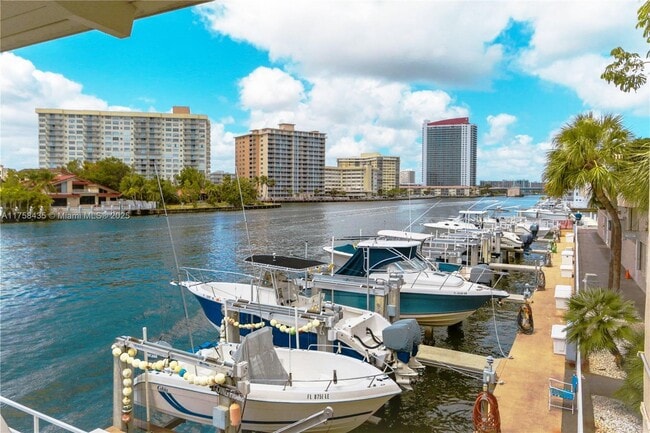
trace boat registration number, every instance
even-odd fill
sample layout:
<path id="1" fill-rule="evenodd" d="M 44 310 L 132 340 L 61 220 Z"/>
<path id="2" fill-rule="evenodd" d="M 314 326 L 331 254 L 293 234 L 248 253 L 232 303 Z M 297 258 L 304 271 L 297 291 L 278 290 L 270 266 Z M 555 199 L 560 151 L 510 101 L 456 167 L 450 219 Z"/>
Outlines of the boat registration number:
<path id="1" fill-rule="evenodd" d="M 330 398 L 329 394 L 327 393 L 318 393 L 316 394 L 307 394 L 307 400 L 329 400 Z"/>

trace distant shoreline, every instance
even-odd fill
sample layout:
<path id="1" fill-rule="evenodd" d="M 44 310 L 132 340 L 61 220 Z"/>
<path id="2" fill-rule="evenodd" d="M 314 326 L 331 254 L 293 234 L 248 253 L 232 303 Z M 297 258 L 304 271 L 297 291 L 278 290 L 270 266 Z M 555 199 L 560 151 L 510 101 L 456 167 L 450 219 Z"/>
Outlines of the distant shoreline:
<path id="1" fill-rule="evenodd" d="M 41 212 L 4 212 L 0 220 L 3 223 L 12 223 L 46 221 L 102 220 L 129 219 L 133 217 L 172 214 L 219 212 L 227 212 L 242 211 L 239 207 L 194 206 L 190 205 L 186 207 L 174 206 L 170 208 L 142 209 L 111 211 L 106 210 L 98 211 L 75 211 L 54 209 L 47 213 Z M 276 200 L 262 204 L 252 205 L 246 205 L 243 210 L 274 209 L 281 208 L 283 204 L 294 203 L 343 203 L 389 201 L 398 201 L 436 199 L 474 199 L 482 197 L 501 197 L 505 195 L 491 195 L 489 196 L 427 196 L 363 198 L 321 198 Z"/>

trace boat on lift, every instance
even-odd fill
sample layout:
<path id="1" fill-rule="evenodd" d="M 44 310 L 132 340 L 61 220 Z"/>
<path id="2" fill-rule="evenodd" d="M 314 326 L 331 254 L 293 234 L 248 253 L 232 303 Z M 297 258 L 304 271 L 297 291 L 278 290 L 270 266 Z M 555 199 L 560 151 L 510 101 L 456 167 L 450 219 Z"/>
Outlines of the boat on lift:
<path id="1" fill-rule="evenodd" d="M 325 300 L 325 294 L 312 289 L 311 276 L 327 267 L 325 263 L 319 261 L 278 255 L 252 255 L 244 261 L 254 269 L 257 275 L 238 274 L 231 272 L 191 268 L 181 268 L 187 274 L 184 280 L 171 283 L 180 285 L 195 296 L 208 320 L 228 341 L 232 341 L 231 333 L 244 336 L 263 326 L 270 326 L 273 330 L 273 341 L 276 346 L 333 351 L 364 360 L 382 369 L 391 367 L 398 383 L 408 390 L 424 368 L 414 358 L 421 340 L 420 330 L 414 320 L 399 320 L 392 324 L 382 313 L 375 310 L 338 304 Z M 233 282 L 223 277 L 224 273 L 236 277 L 239 281 Z M 392 289 L 381 284 L 381 289 L 387 293 Z M 402 335 L 401 339 L 392 338 L 396 333 Z"/>
<path id="2" fill-rule="evenodd" d="M 394 240 L 375 238 L 358 242 L 354 253 L 345 264 L 332 273 L 314 274 L 310 280 L 312 288 L 324 293 L 326 299 L 336 303 L 366 309 L 373 305 L 378 291 L 374 284 L 397 279 L 400 281 L 399 298 L 399 317 L 416 319 L 421 325 L 436 326 L 449 326 L 460 322 L 468 317 L 487 302 L 493 300 L 497 301 L 509 297 L 508 293 L 485 285 L 471 282 L 457 274 L 442 272 L 431 268 L 429 261 L 420 254 L 420 241 Z"/>
<path id="3" fill-rule="evenodd" d="M 160 346 L 158 352 L 165 355 L 158 357 L 148 355 L 149 362 L 128 355 L 130 349 L 137 347 L 140 353 L 146 346 L 150 350 L 157 345 L 134 344 L 132 338 L 121 338 L 114 346 L 114 355 L 123 357 L 129 370 L 137 370 L 132 382 L 133 404 L 180 419 L 216 427 L 235 412 L 238 417 L 235 426 L 246 431 L 273 432 L 305 419 L 328 408 L 333 414 L 325 423 L 311 427 L 310 432 L 347 433 L 366 421 L 389 400 L 401 392 L 400 387 L 383 371 L 370 364 L 354 358 L 329 352 L 274 347 L 271 328 L 265 327 L 249 334 L 239 343 L 220 343 L 214 347 L 204 348 L 193 354 L 183 354 L 167 346 Z M 236 406 L 220 406 L 220 396 L 225 396 Z"/>

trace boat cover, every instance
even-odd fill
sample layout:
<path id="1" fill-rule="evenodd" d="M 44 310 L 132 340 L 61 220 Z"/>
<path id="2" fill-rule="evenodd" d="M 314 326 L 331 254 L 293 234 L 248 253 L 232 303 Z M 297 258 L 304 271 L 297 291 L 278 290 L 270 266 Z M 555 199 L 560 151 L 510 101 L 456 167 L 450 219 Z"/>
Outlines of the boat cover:
<path id="1" fill-rule="evenodd" d="M 373 245 L 365 245 L 359 244 L 354 254 L 349 258 L 347 262 L 334 273 L 338 275 L 359 276 L 367 276 L 369 271 L 381 268 L 391 263 L 412 259 L 416 257 L 419 243 L 415 242 L 403 242 L 400 244 L 395 244 L 391 246 Z"/>
<path id="2" fill-rule="evenodd" d="M 244 337 L 239 347 L 233 356 L 234 362 L 248 361 L 248 366 L 249 376 L 251 383 L 256 383 L 280 385 L 288 381 L 289 376 L 282 365 L 273 345 L 272 329 L 269 327 L 265 327 L 250 333 Z"/>
<path id="3" fill-rule="evenodd" d="M 382 334 L 384 345 L 388 348 L 400 352 L 406 352 L 413 356 L 417 354 L 419 344 L 422 342 L 422 337 L 420 327 L 415 319 L 403 319 L 396 322 L 390 326 L 383 329 Z"/>
<path id="4" fill-rule="evenodd" d="M 317 260 L 305 259 L 295 257 L 283 256 L 272 254 L 274 255 L 253 255 L 245 259 L 245 261 L 257 266 L 272 269 L 284 270 L 301 271 L 324 265 L 325 263 Z"/>

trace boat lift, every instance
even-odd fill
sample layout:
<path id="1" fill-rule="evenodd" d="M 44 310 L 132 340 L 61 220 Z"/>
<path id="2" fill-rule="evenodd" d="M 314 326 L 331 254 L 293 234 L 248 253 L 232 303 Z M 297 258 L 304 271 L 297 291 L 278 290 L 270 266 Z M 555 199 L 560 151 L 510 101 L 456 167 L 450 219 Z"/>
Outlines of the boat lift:
<path id="1" fill-rule="evenodd" d="M 230 433 L 237 433 L 237 427 L 232 425 L 230 417 L 231 405 L 243 401 L 250 390 L 250 383 L 248 369 L 248 363 L 243 361 L 236 363 L 205 357 L 192 353 L 173 348 L 166 343 L 155 343 L 146 340 L 146 327 L 143 332 L 144 339 L 126 336 L 118 337 L 112 347 L 114 358 L 113 368 L 114 374 L 113 399 L 113 425 L 119 427 L 120 431 L 131 432 L 138 428 L 150 431 L 149 407 L 145 408 L 147 412 L 146 420 L 135 419 L 133 412 L 133 405 L 130 397 L 133 391 L 128 380 L 132 377 L 136 354 L 142 354 L 145 358 L 137 363 L 138 367 L 146 372 L 151 369 L 160 370 L 165 368 L 170 359 L 180 360 L 191 365 L 211 368 L 225 376 L 224 384 L 217 384 L 210 386 L 215 392 L 215 406 L 213 410 L 213 424 L 219 432 Z M 162 429 L 170 429 L 184 422 L 182 419 L 175 419 Z"/>

